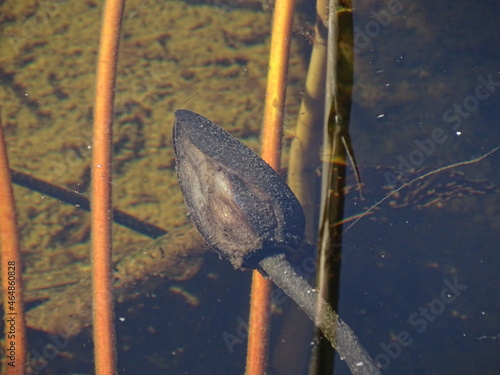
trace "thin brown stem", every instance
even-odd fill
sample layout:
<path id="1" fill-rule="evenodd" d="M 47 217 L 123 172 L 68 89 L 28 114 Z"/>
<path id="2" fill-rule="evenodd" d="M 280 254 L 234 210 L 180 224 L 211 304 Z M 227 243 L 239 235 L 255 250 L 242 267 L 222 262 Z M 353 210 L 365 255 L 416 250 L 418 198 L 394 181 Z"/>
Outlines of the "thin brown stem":
<path id="1" fill-rule="evenodd" d="M 95 374 L 116 374 L 116 360 L 114 314 L 114 303 L 112 289 L 112 267 L 111 226 L 111 167 L 112 145 L 112 120 L 117 57 L 122 16 L 124 4 L 123 0 L 107 0 L 104 5 L 98 62 L 96 96 L 94 111 L 93 157 L 91 177 L 92 181 L 92 198 L 91 202 L 92 226 L 92 259 L 93 301 L 93 323 L 95 359 Z"/>

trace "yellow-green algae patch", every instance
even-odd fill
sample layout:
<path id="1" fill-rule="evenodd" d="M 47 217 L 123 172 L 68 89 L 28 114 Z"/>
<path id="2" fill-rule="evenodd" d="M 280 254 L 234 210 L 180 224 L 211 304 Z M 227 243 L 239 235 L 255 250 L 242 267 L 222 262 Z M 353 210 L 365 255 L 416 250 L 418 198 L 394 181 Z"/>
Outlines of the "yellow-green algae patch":
<path id="1" fill-rule="evenodd" d="M 180 107 L 190 108 L 218 122 L 239 137 L 246 137 L 251 145 L 257 147 L 262 115 L 268 59 L 271 13 L 257 9 L 255 5 L 236 7 L 185 3 L 180 1 L 154 2 L 128 1 L 125 9 L 117 72 L 114 130 L 113 181 L 113 203 L 115 207 L 168 230 L 186 223 L 185 209 L 175 176 L 171 136 L 174 110 Z M 2 120 L 5 127 L 11 167 L 60 186 L 76 190 L 89 196 L 94 88 L 102 4 L 92 1 L 46 2 L 10 2 L 3 5 L 8 11 L 4 15 L 0 62 Z M 71 277 L 54 281 L 56 285 L 70 283 L 79 278 L 87 277 L 89 261 L 89 215 L 81 210 L 17 186 L 15 190 L 26 273 L 59 272 L 68 267 Z M 116 260 L 123 258 L 122 248 L 137 241 L 139 249 L 145 237 L 115 225 L 113 242 Z M 289 77 L 292 82 L 300 82 L 304 76 L 302 56 L 294 42 Z M 300 98 L 300 84 L 289 87 L 288 126 L 293 123 Z"/>

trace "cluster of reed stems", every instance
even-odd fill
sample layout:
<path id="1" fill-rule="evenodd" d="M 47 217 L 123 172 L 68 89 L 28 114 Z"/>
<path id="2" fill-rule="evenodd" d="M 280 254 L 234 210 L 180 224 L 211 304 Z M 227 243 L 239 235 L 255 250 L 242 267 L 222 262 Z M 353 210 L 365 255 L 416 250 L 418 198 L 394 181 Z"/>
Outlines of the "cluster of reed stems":
<path id="1" fill-rule="evenodd" d="M 111 178 L 113 105 L 119 39 L 124 5 L 124 0 L 107 0 L 104 4 L 97 71 L 96 92 L 94 111 L 94 120 L 91 201 L 92 227 L 91 248 L 93 291 L 93 320 L 95 367 L 96 374 L 117 374 L 113 292 L 112 287 L 112 250 L 111 227 L 112 217 Z M 270 57 L 262 137 L 262 158 L 277 171 L 280 167 L 281 145 L 283 130 L 283 118 L 294 5 L 294 0 L 277 0 L 275 4 L 270 52 Z M 11 311 L 16 314 L 16 368 L 7 367 L 6 374 L 24 374 L 26 367 L 26 331 L 22 299 L 22 270 L 11 178 L 3 134 L 0 130 L 0 222 L 0 231 L 4 309 L 9 306 L 8 279 L 9 262 L 15 262 L 17 271 L 15 310 Z M 324 40 L 317 40 L 313 47 L 312 67 L 307 79 L 305 100 L 301 108 L 302 117 L 299 122 L 297 139 L 292 143 L 290 173 L 289 183 L 304 206 L 309 223 L 314 223 L 311 211 L 311 189 L 303 188 L 299 181 L 306 181 L 304 162 L 305 149 L 318 141 L 311 136 L 320 134 L 315 124 L 323 122 L 324 88 L 324 75 L 326 59 L 326 49 Z M 266 370 L 270 313 L 270 281 L 264 279 L 257 271 L 253 273 L 246 374 L 251 375 L 264 374 Z M 320 0 L 318 4 L 319 21 L 325 26 L 327 4 Z M 314 230 L 308 227 L 309 236 Z M 8 327 L 6 323 L 6 338 L 8 334 Z"/>

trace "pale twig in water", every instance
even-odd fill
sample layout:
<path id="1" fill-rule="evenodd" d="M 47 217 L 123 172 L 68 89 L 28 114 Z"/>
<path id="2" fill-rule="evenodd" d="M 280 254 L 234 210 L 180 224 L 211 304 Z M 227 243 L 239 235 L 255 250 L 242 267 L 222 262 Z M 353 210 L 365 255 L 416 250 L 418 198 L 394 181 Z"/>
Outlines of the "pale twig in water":
<path id="1" fill-rule="evenodd" d="M 400 191 L 405 188 L 418 181 L 430 176 L 456 167 L 475 163 L 480 161 L 491 155 L 500 149 L 500 147 L 497 147 L 482 156 L 473 159 L 445 166 L 439 168 L 424 174 L 415 178 L 410 181 L 405 183 L 398 188 L 393 190 L 382 199 L 374 204 L 362 213 L 355 216 L 357 218 L 347 227 L 343 233 L 344 234 L 354 226 L 355 224 L 381 204 Z"/>

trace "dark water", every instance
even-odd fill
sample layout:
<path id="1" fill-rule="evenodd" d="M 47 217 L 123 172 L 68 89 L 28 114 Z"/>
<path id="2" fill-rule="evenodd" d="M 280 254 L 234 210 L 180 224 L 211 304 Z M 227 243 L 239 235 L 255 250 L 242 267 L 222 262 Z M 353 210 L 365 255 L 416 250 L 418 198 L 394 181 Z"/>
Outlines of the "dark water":
<path id="1" fill-rule="evenodd" d="M 361 219 L 344 234 L 339 315 L 352 327 L 369 353 L 384 366 L 383 374 L 498 374 L 499 319 L 498 242 L 500 219 L 498 192 L 491 190 L 483 195 L 459 197 L 424 207 L 415 202 L 396 208 L 387 201 L 372 216 Z M 498 125 L 500 89 L 498 5 L 494 2 L 365 2 L 355 2 L 355 69 L 351 137 L 365 187 L 380 190 L 381 184 L 400 187 L 400 182 L 367 173 L 370 167 L 382 166 L 393 173 L 413 167 L 430 170 L 476 158 L 500 145 Z M 169 230 L 186 222 L 185 210 L 175 177 L 170 137 L 174 110 L 195 93 L 200 94 L 185 105 L 221 125 L 256 149 L 262 113 L 271 15 L 249 4 L 192 4 L 174 1 L 162 3 L 131 1 L 127 3 L 118 75 L 115 129 L 115 206 Z M 45 2 L 14 7 L 8 1 L 2 5 L 4 16 L 0 65 L 2 113 L 12 166 L 56 184 L 86 192 L 88 188 L 94 76 L 100 14 L 99 3 Z M 117 305 L 117 347 L 120 373 L 227 374 L 244 373 L 250 273 L 239 272 L 210 252 L 201 271 L 189 281 L 170 282 Z M 88 274 L 88 217 L 77 209 L 17 187 L 16 191 L 26 273 L 52 274 L 65 269 L 77 280 Z M 289 300 L 277 298 L 270 354 L 270 374 L 306 374 L 312 339 L 310 322 Z M 77 374 L 93 372 L 90 328 L 67 340 L 60 341 L 33 326 L 29 332 L 30 351 L 40 359 L 39 372 L 50 374 Z M 290 129 L 294 125 L 303 86 L 308 46 L 302 35 L 294 35 L 285 125 Z M 500 187 L 500 151 L 479 162 L 458 168 L 469 180 L 486 180 Z M 144 242 L 146 238 L 116 226 L 114 241 L 118 258 L 126 244 Z M 347 367 L 337 359 L 335 374 L 349 374 Z M 45 300 L 36 297 L 27 307 L 33 309 Z M 360 212 L 348 200 L 349 215 Z M 432 198 L 434 184 L 426 188 Z M 454 177 L 441 177 L 452 184 Z"/>
<path id="2" fill-rule="evenodd" d="M 385 374 L 448 374 L 498 373 L 498 301 L 499 284 L 495 275 L 499 262 L 497 249 L 499 222 L 498 191 L 483 196 L 454 200 L 417 211 L 415 205 L 399 209 L 382 208 L 382 221 L 359 221 L 344 237 L 345 259 L 342 265 L 341 305 L 340 314 L 356 328 L 371 353 L 385 368 Z M 391 14 L 388 4 L 360 4 L 354 18 L 358 32 L 371 33 L 366 40 L 359 36 L 357 54 L 352 134 L 356 152 L 361 164 L 374 162 L 393 168 L 435 168 L 471 159 L 498 147 L 500 134 L 497 127 L 500 73 L 496 43 L 500 31 L 496 20 L 497 3 L 490 2 L 474 5 L 466 2 L 414 3 L 400 1 L 402 10 Z M 470 178 L 486 179 L 498 185 L 499 177 L 497 166 L 500 154 L 496 153 L 479 163 L 457 169 Z M 337 363 L 338 374 L 348 373 L 342 364 Z"/>

